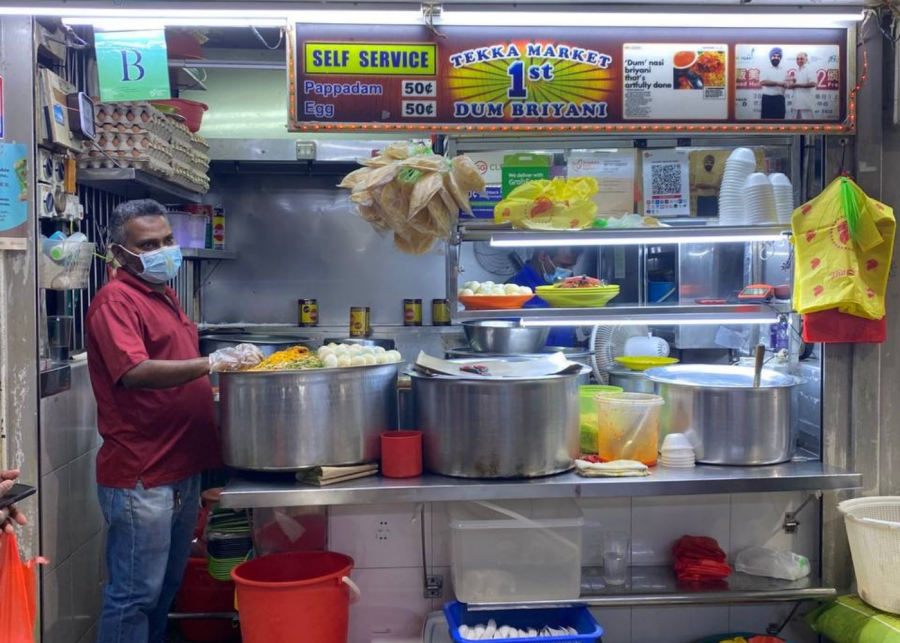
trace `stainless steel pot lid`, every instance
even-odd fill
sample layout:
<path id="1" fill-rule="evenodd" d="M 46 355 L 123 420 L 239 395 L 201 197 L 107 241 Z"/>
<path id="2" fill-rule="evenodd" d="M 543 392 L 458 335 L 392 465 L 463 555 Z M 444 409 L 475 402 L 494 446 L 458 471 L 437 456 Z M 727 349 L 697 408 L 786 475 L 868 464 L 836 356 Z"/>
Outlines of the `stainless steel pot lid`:
<path id="1" fill-rule="evenodd" d="M 701 388 L 740 389 L 753 389 L 754 368 L 731 366 L 695 364 L 652 368 L 645 371 L 645 375 L 649 380 L 659 383 Z M 760 388 L 787 388 L 804 383 L 801 378 L 786 374 L 770 369 L 762 369 Z"/>
<path id="2" fill-rule="evenodd" d="M 611 376 L 634 379 L 638 379 L 643 380 L 647 371 L 637 371 L 625 369 L 611 369 L 606 372 Z"/>
<path id="3" fill-rule="evenodd" d="M 590 373 L 591 369 L 587 366 L 573 362 L 569 364 L 581 367 L 577 372 L 540 375 L 507 376 L 464 374 L 454 375 L 442 373 L 428 374 L 417 371 L 413 365 L 406 374 L 416 379 L 437 380 L 461 382 L 522 383 L 532 381 L 542 381 L 578 377 Z M 486 365 L 489 369 L 492 363 L 526 362 L 547 355 L 527 356 L 518 355 L 512 356 L 470 358 L 448 360 L 461 365 L 472 364 Z"/>
<path id="4" fill-rule="evenodd" d="M 490 353 L 481 353 L 469 348 L 456 348 L 448 350 L 447 354 L 453 357 L 466 358 L 473 357 L 487 358 L 496 357 L 525 357 L 530 358 L 545 357 L 550 354 L 561 352 L 569 359 L 578 358 L 587 358 L 594 354 L 592 351 L 585 350 L 568 347 L 547 347 L 539 353 L 527 353 L 511 355 L 505 355 Z"/>

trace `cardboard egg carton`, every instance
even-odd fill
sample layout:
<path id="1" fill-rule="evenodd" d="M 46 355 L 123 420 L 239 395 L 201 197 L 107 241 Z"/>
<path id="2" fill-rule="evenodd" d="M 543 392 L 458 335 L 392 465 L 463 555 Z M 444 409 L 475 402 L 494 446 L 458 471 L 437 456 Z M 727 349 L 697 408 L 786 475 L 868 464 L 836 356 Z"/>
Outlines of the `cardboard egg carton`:
<path id="1" fill-rule="evenodd" d="M 207 176 L 199 171 L 189 164 L 173 159 L 172 165 L 173 169 L 173 174 L 172 181 L 177 184 L 195 191 L 204 193 L 208 191 L 209 187 L 209 180 Z"/>
<path id="2" fill-rule="evenodd" d="M 149 153 L 133 149 L 129 151 L 119 150 L 114 150 L 103 152 L 95 149 L 80 155 L 77 160 L 78 167 L 94 169 L 132 168 L 142 170 L 169 179 L 173 174 L 173 167 L 164 160 L 164 156 L 157 153 Z"/>
<path id="3" fill-rule="evenodd" d="M 192 133 L 191 138 L 192 146 L 195 152 L 200 153 L 208 157 L 209 144 L 203 137 L 196 133 Z"/>
<path id="4" fill-rule="evenodd" d="M 115 130 L 98 133 L 96 141 L 98 147 L 106 151 L 113 150 L 129 151 L 135 149 L 140 150 L 157 151 L 171 157 L 168 144 L 160 137 L 146 130 L 136 130 L 132 128 L 122 132 Z M 86 147 L 90 147 L 89 142 Z"/>
<path id="5" fill-rule="evenodd" d="M 133 102 L 99 103 L 95 106 L 95 119 L 99 129 L 106 130 L 106 125 L 121 126 L 127 129 L 135 126 L 153 133 L 166 141 L 170 140 L 173 135 L 172 121 L 150 103 L 141 101 Z"/>

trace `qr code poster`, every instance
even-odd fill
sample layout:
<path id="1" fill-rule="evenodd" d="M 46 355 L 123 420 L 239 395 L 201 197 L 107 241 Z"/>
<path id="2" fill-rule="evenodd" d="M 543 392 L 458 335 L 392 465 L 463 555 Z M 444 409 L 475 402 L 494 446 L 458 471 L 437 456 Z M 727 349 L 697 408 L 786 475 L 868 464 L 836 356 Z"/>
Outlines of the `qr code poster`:
<path id="1" fill-rule="evenodd" d="M 838 45 L 780 45 L 737 45 L 736 50 L 736 66 L 735 117 L 739 120 L 770 120 L 837 121 L 841 115 L 841 76 L 840 51 Z"/>
<path id="2" fill-rule="evenodd" d="M 699 44 L 625 44 L 623 49 L 624 71 L 624 119 L 629 120 L 651 119 L 664 122 L 673 120 L 700 121 L 727 120 L 728 114 L 729 62 L 727 45 Z"/>
<path id="3" fill-rule="evenodd" d="M 685 152 L 671 150 L 643 151 L 643 179 L 645 215 L 654 217 L 683 216 L 690 215 L 689 171 L 688 156 Z"/>

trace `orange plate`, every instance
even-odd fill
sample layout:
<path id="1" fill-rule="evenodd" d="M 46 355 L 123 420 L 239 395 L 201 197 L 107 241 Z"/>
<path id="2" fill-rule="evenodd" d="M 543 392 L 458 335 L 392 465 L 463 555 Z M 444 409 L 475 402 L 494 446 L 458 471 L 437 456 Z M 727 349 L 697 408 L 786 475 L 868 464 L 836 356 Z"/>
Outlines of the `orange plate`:
<path id="1" fill-rule="evenodd" d="M 507 310 L 520 309 L 535 295 L 510 295 L 506 296 L 482 295 L 475 295 L 471 296 L 460 296 L 459 301 L 469 310 Z"/>

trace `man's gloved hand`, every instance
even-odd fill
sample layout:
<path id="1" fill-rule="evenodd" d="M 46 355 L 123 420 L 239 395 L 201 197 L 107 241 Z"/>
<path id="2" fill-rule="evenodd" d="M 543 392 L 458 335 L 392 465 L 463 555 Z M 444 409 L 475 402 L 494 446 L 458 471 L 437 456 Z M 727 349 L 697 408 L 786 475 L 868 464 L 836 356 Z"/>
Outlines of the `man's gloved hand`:
<path id="1" fill-rule="evenodd" d="M 245 370 L 257 365 L 264 359 L 264 355 L 255 345 L 249 344 L 241 344 L 237 346 L 221 349 L 209 355 L 210 368 L 211 372 L 227 372 Z"/>
<path id="2" fill-rule="evenodd" d="M 12 533 L 13 525 L 17 524 L 23 526 L 27 524 L 27 520 L 23 513 L 16 510 L 15 506 L 11 506 L 4 509 L 0 509 L 0 531 L 4 531 L 8 533 Z M 19 471 L 0 471 L 0 498 L 10 491 L 19 475 Z"/>

